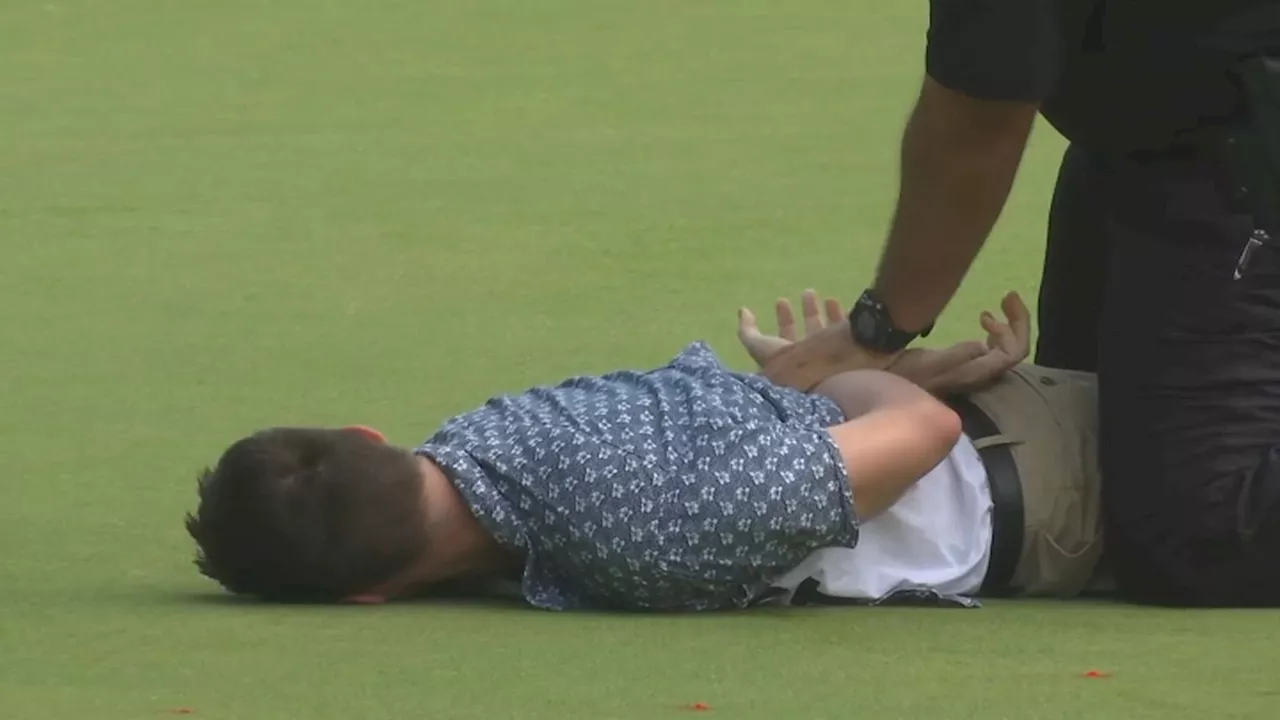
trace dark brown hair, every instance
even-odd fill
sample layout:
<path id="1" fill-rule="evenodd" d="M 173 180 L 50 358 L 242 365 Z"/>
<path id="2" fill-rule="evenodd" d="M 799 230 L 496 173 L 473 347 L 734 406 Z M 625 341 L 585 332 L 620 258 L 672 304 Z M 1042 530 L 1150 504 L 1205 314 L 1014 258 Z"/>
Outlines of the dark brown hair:
<path id="1" fill-rule="evenodd" d="M 376 442 L 354 431 L 299 428 L 271 428 L 237 441 L 224 452 L 214 469 L 206 469 L 198 475 L 199 507 L 186 517 L 186 528 L 198 545 L 196 564 L 200 572 L 233 593 L 286 602 L 328 602 L 365 592 L 407 568 L 422 553 L 426 540 L 421 475 L 416 458 L 408 451 Z"/>

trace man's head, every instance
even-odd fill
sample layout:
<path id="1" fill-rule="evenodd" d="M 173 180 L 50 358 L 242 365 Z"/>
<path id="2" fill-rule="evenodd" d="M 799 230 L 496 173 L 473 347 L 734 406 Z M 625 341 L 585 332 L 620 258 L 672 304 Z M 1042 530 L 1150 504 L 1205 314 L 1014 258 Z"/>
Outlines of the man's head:
<path id="1" fill-rule="evenodd" d="M 196 563 L 201 572 L 232 592 L 269 600 L 293 602 L 340 601 L 356 596 L 406 570 L 422 553 L 427 540 L 422 474 L 417 458 L 407 451 L 388 445 L 378 432 L 359 427 L 340 429 L 274 428 L 260 431 L 229 446 L 213 469 L 203 470 L 198 477 L 199 505 L 195 513 L 186 517 L 186 528 L 198 545 Z"/>

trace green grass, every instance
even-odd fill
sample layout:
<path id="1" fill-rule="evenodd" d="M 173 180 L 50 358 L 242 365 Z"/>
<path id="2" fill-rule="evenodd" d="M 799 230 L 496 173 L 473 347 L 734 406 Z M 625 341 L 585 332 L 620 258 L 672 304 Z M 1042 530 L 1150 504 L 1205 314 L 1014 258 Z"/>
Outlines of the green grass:
<path id="1" fill-rule="evenodd" d="M 658 364 L 691 339 L 704 338 L 745 369 L 733 338 L 733 311 L 811 286 L 851 299 L 869 277 L 894 196 L 897 137 L 918 81 L 926 11 L 923 3 L 660 0 L 631 4 L 559 0 L 220 2 L 13 0 L 0 4 L 0 581 L 0 716 L 16 718 L 159 718 L 188 707 L 200 718 L 679 718 L 682 704 L 706 701 L 720 718 L 1011 718 L 1270 717 L 1280 698 L 1277 613 L 1179 613 L 1083 604 L 994 603 L 982 611 L 827 610 L 690 617 L 614 617 L 430 604 L 370 609 L 269 608 L 224 601 L 193 569 L 181 519 L 194 500 L 194 472 L 245 431 L 268 424 L 361 422 L 382 427 L 399 443 L 417 443 L 443 419 L 496 393 L 584 372 Z M 1014 288 L 1033 301 L 1044 219 L 1062 140 L 1042 127 L 998 232 L 933 340 L 941 343 L 973 335 L 977 313 Z M 1078 677 L 1093 667 L 1115 674 L 1104 681 Z"/>

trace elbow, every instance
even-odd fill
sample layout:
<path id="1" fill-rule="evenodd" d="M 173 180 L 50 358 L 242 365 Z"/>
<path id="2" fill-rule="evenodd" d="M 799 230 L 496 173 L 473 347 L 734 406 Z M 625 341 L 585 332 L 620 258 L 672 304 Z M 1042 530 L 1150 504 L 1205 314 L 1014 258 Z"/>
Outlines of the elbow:
<path id="1" fill-rule="evenodd" d="M 946 405 L 936 400 L 922 402 L 918 410 L 917 428 L 922 442 L 940 462 L 952 451 L 962 436 L 963 428 L 961 419 L 955 411 Z"/>
<path id="2" fill-rule="evenodd" d="M 842 455 L 853 493 L 854 504 L 860 521 L 870 520 L 894 505 L 909 488 L 944 461 L 955 447 L 962 433 L 960 417 L 952 410 L 934 398 L 908 401 L 828 429 Z"/>

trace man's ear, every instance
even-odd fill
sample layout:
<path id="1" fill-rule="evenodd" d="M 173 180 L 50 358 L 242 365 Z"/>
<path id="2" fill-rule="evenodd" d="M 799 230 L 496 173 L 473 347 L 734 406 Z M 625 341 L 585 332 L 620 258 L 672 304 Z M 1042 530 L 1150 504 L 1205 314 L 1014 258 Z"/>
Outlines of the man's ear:
<path id="1" fill-rule="evenodd" d="M 369 427 L 361 425 L 353 425 L 342 428 L 345 431 L 354 432 L 363 436 L 377 443 L 383 444 L 387 444 L 387 439 L 381 432 Z"/>

